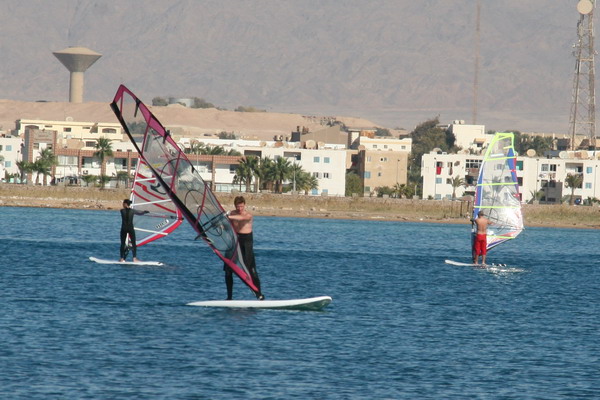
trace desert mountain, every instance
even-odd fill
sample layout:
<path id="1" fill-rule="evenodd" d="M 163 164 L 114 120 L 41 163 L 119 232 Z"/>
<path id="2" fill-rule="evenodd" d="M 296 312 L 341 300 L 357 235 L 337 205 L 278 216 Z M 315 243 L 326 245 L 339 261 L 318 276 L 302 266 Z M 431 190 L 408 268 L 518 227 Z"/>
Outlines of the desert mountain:
<path id="1" fill-rule="evenodd" d="M 568 127 L 574 59 L 571 53 L 577 27 L 576 1 L 518 0 L 487 1 L 479 0 L 352 0 L 334 1 L 148 0 L 144 1 L 56 0 L 49 2 L 27 0 L 6 2 L 0 15 L 2 34 L 0 69 L 0 98 L 24 101 L 68 101 L 68 72 L 51 53 L 72 46 L 84 46 L 104 55 L 86 72 L 84 101 L 108 103 L 121 82 L 148 102 L 155 96 L 198 97 L 231 110 L 243 104 L 278 112 L 317 115 L 346 115 L 366 118 L 386 127 L 413 128 L 417 123 L 438 115 L 443 123 L 457 118 L 472 122 L 474 90 L 477 4 L 481 3 L 477 121 L 492 129 L 517 129 L 525 131 L 564 131 Z"/>

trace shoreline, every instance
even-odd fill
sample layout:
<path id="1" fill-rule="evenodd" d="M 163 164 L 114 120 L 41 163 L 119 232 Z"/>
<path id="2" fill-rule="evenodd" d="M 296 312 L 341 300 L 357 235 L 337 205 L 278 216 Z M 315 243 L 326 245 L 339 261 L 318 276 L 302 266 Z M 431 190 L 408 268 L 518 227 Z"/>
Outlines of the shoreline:
<path id="1" fill-rule="evenodd" d="M 218 199 L 226 210 L 233 209 L 233 198 L 238 195 L 244 195 L 248 208 L 255 216 L 266 216 L 296 218 L 320 218 L 427 223 L 468 224 L 469 204 L 461 201 L 378 198 L 351 198 L 279 194 L 253 193 L 238 192 L 234 193 L 215 193 Z M 22 207 L 103 210 L 120 210 L 122 200 L 129 197 L 130 190 L 126 188 L 101 189 L 93 187 L 47 186 L 0 184 L 0 207 Z M 525 227 L 547 227 L 589 229 L 600 229 L 600 207 L 559 205 L 536 205 L 524 204 L 523 209 Z"/>

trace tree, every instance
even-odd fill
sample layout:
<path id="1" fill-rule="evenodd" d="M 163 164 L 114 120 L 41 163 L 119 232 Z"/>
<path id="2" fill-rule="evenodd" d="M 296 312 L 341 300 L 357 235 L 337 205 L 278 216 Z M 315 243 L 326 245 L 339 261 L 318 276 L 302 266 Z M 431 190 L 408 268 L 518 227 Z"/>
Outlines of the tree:
<path id="1" fill-rule="evenodd" d="M 462 186 L 466 186 L 466 183 L 464 179 L 458 176 L 454 176 L 456 177 L 451 178 L 451 185 L 453 189 L 452 195 L 452 199 L 456 199 L 456 189 Z"/>
<path id="2" fill-rule="evenodd" d="M 57 158 L 53 153 L 52 149 L 48 148 L 44 148 L 40 153 L 39 164 L 39 173 L 43 173 L 43 186 L 47 185 L 47 176 L 51 175 L 52 168 L 58 164 Z"/>
<path id="3" fill-rule="evenodd" d="M 428 153 L 437 147 L 443 151 L 448 152 L 456 151 L 455 138 L 452 133 L 439 127 L 439 117 L 426 121 L 417 126 L 411 133 L 411 136 L 413 141 L 411 155 L 409 161 L 409 169 L 408 178 L 410 186 L 419 186 L 421 183 L 421 161 L 423 154 Z"/>
<path id="4" fill-rule="evenodd" d="M 101 188 L 104 188 L 107 182 L 108 183 L 109 183 L 111 179 L 111 177 L 107 175 L 100 175 L 98 178 L 100 182 L 101 186 Z"/>
<path id="5" fill-rule="evenodd" d="M 565 180 L 567 187 L 571 188 L 571 193 L 570 204 L 573 205 L 574 203 L 575 197 L 574 195 L 575 189 L 580 188 L 582 187 L 583 179 L 583 175 L 581 174 L 568 174 Z"/>
<path id="6" fill-rule="evenodd" d="M 164 98 L 160 97 L 156 97 L 152 99 L 152 106 L 166 106 L 168 105 L 168 101 Z"/>
<path id="7" fill-rule="evenodd" d="M 27 178 L 27 174 L 32 173 L 34 170 L 34 165 L 32 162 L 24 161 L 17 161 L 16 165 L 19 170 L 20 179 L 21 183 L 25 181 Z"/>
<path id="8" fill-rule="evenodd" d="M 254 159 L 257 157 L 249 157 L 241 160 L 236 169 L 236 172 L 234 177 L 234 181 L 240 184 L 240 191 L 241 189 L 241 185 L 245 184 L 246 188 L 246 192 L 250 192 L 250 188 L 252 180 L 255 175 L 254 166 L 254 161 L 250 159 Z"/>
<path id="9" fill-rule="evenodd" d="M 382 128 L 376 128 L 375 135 L 375 136 L 382 137 L 391 137 L 392 135 L 389 130 L 390 129 Z"/>
<path id="10" fill-rule="evenodd" d="M 218 134 L 219 139 L 226 139 L 233 140 L 237 140 L 237 139 L 236 135 L 232 132 L 229 133 L 225 131 L 223 131 Z"/>
<path id="11" fill-rule="evenodd" d="M 314 189 L 318 189 L 319 185 L 318 180 L 315 176 L 302 170 L 296 175 L 296 186 L 297 190 L 301 190 L 304 191 L 305 195 L 308 195 L 308 192 Z"/>
<path id="12" fill-rule="evenodd" d="M 215 108 L 215 106 L 211 103 L 207 102 L 203 99 L 202 98 L 194 97 L 193 99 L 193 103 L 191 107 L 192 108 L 204 108 L 202 109 L 209 108 Z"/>
<path id="13" fill-rule="evenodd" d="M 259 181 L 259 188 L 269 190 L 273 190 L 273 185 L 275 181 L 275 170 L 274 161 L 267 157 L 262 157 L 259 161 L 259 167 L 257 172 L 257 176 Z"/>
<path id="14" fill-rule="evenodd" d="M 283 193 L 283 182 L 288 179 L 289 179 L 291 170 L 291 164 L 286 158 L 282 157 L 278 157 L 274 163 L 274 167 L 276 190 L 277 193 Z"/>
<path id="15" fill-rule="evenodd" d="M 106 138 L 98 138 L 95 147 L 97 151 L 94 154 L 94 156 L 99 158 L 101 163 L 101 176 L 106 175 L 106 158 L 114 156 L 113 155 L 112 145 L 110 140 Z M 104 188 L 105 181 L 101 179 L 101 188 Z"/>
<path id="16" fill-rule="evenodd" d="M 116 184 L 116 188 L 119 188 L 120 186 L 120 182 L 124 182 L 127 188 L 129 186 L 129 182 L 128 182 L 130 177 L 127 171 L 118 171 L 116 175 L 116 179 L 117 183 Z"/>
<path id="17" fill-rule="evenodd" d="M 45 186 L 46 182 L 46 176 L 50 174 L 50 168 L 41 158 L 33 162 L 33 172 L 36 172 L 36 176 L 35 185 L 39 185 L 40 176 L 44 176 L 43 183 Z"/>
<path id="18" fill-rule="evenodd" d="M 537 155 L 544 155 L 545 153 L 553 148 L 553 142 L 552 138 L 548 137 L 544 137 L 535 135 L 530 135 L 524 134 L 518 131 L 513 131 L 514 135 L 514 139 L 515 149 L 518 154 L 526 154 L 527 150 L 531 149 L 535 150 Z"/>
<path id="19" fill-rule="evenodd" d="M 93 175 L 83 175 L 81 179 L 86 183 L 86 187 L 88 187 L 90 183 L 94 183 L 98 178 L 97 176 Z"/>
<path id="20" fill-rule="evenodd" d="M 352 172 L 348 172 L 345 177 L 346 183 L 345 196 L 350 197 L 355 193 L 362 197 L 363 194 L 363 187 L 362 182 L 360 178 L 356 173 Z"/>

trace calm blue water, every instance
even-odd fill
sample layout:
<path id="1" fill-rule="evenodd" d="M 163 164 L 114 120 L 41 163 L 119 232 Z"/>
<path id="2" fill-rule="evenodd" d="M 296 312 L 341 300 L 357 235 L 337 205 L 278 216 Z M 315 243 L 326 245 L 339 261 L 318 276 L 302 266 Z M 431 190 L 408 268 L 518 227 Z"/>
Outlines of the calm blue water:
<path id="1" fill-rule="evenodd" d="M 599 356 L 600 266 L 597 260 L 598 231 L 528 228 L 517 240 L 496 249 L 487 260 L 521 268 L 522 272 L 498 273 L 444 264 L 445 258 L 468 262 L 468 226 L 367 221 L 271 218 L 255 218 L 255 247 L 264 293 L 271 299 L 331 295 L 335 301 L 322 312 L 221 310 L 184 306 L 188 302 L 226 297 L 221 264 L 202 242 L 193 242 L 193 232 L 186 226 L 161 242 L 139 249 L 139 258 L 167 262 L 165 267 L 134 267 L 92 264 L 87 257 L 118 258 L 120 218 L 118 212 L 16 208 L 0 208 L 3 229 L 0 234 L 0 309 L 0 398 L 13 399 L 588 399 L 600 398 Z M 250 292 L 236 279 L 234 298 L 253 298 Z"/>

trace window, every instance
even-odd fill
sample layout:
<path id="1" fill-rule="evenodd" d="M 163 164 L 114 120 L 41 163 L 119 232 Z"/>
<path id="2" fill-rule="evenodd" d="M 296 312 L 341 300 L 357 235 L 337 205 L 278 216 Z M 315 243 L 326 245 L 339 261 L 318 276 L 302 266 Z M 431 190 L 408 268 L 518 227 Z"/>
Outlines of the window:
<path id="1" fill-rule="evenodd" d="M 371 156 L 367 156 L 367 160 L 365 161 L 370 162 L 371 162 Z"/>
<path id="2" fill-rule="evenodd" d="M 4 161 L 4 165 L 6 168 L 10 168 L 12 166 L 12 162 L 10 161 Z"/>
<path id="3" fill-rule="evenodd" d="M 591 174 L 593 171 L 593 167 L 587 167 L 586 169 L 586 173 L 589 174 Z"/>
<path id="4" fill-rule="evenodd" d="M 325 195 L 329 194 L 328 193 L 328 189 L 323 189 L 321 193 Z"/>
<path id="5" fill-rule="evenodd" d="M 592 187 L 592 183 L 586 183 L 585 186 L 586 189 L 591 189 Z"/>
<path id="6" fill-rule="evenodd" d="M 330 178 L 330 173 L 326 172 L 323 173 L 323 178 L 328 178 L 326 179 Z"/>
<path id="7" fill-rule="evenodd" d="M 436 177 L 436 179 L 435 183 L 437 184 L 441 184 L 442 182 L 442 178 L 440 177 Z"/>
<path id="8" fill-rule="evenodd" d="M 12 151 L 12 145 L 6 145 L 6 151 Z"/>
<path id="9" fill-rule="evenodd" d="M 523 169 L 523 161 L 517 161 L 516 165 L 516 169 L 520 171 L 524 170 Z"/>
<path id="10" fill-rule="evenodd" d="M 384 145 L 384 149 L 387 149 L 389 147 L 386 145 Z"/>
<path id="11" fill-rule="evenodd" d="M 466 162 L 466 166 L 464 166 L 468 169 L 479 169 L 482 161 L 481 160 L 467 159 Z"/>
<path id="12" fill-rule="evenodd" d="M 387 162 L 388 158 L 387 160 L 387 157 L 381 157 L 380 160 L 380 162 Z"/>
<path id="13" fill-rule="evenodd" d="M 319 156 L 315 156 L 313 159 L 313 162 L 318 163 L 320 162 L 320 158 Z"/>
<path id="14" fill-rule="evenodd" d="M 519 186 L 523 186 L 523 179 L 522 177 L 518 177 L 517 179 L 518 183 Z"/>
<path id="15" fill-rule="evenodd" d="M 405 144 L 404 146 L 403 144 L 401 147 L 402 150 L 405 150 L 406 148 Z"/>
<path id="16" fill-rule="evenodd" d="M 555 172 L 556 172 L 557 168 L 557 165 L 555 164 L 550 164 L 550 171 Z"/>
<path id="17" fill-rule="evenodd" d="M 63 130 L 63 132 L 70 132 L 72 131 L 71 127 L 64 127 Z"/>
<path id="18" fill-rule="evenodd" d="M 330 163 L 330 157 L 324 157 L 324 163 Z"/>
<path id="19" fill-rule="evenodd" d="M 369 179 L 371 178 L 371 174 L 370 171 L 365 171 L 364 173 L 364 177 L 365 179 Z"/>
<path id="20" fill-rule="evenodd" d="M 382 172 L 378 172 L 377 175 L 379 177 L 383 176 L 382 175 Z"/>
<path id="21" fill-rule="evenodd" d="M 377 145 L 375 143 L 373 146 L 374 149 L 377 149 Z"/>
<path id="22" fill-rule="evenodd" d="M 237 169 L 237 165 L 231 164 L 229 166 L 229 170 L 230 174 L 235 174 Z"/>
<path id="23" fill-rule="evenodd" d="M 548 164 L 542 164 L 541 171 L 548 171 Z"/>
<path id="24" fill-rule="evenodd" d="M 318 179 L 319 177 L 320 179 L 320 173 L 318 172 L 313 172 L 313 176 Z"/>

